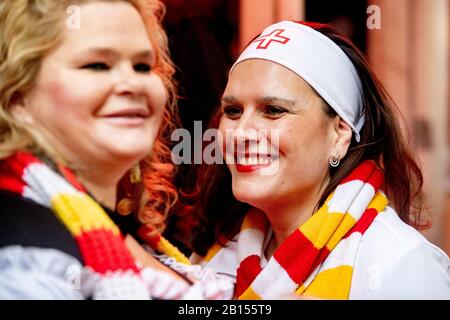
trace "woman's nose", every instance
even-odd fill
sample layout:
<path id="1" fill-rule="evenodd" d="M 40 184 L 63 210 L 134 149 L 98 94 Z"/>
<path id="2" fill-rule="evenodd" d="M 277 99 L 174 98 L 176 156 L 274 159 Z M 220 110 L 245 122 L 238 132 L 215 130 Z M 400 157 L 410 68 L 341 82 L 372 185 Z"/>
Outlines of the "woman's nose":
<path id="1" fill-rule="evenodd" d="M 139 72 L 135 71 L 132 65 L 124 65 L 116 70 L 116 74 L 115 93 L 122 96 L 139 96 L 144 94 L 145 90 L 144 86 L 144 82 L 141 78 Z"/>
<path id="2" fill-rule="evenodd" d="M 235 142 L 258 142 L 260 135 L 260 130 L 261 130 L 257 115 L 253 110 L 249 110 L 244 112 L 240 119 L 239 119 L 236 127 L 234 128 L 233 135 Z"/>

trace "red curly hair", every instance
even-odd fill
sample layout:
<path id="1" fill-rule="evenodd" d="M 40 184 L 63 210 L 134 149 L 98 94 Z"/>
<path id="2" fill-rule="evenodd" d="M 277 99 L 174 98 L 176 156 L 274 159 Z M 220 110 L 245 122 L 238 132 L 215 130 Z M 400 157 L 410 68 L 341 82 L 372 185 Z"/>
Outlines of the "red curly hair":
<path id="1" fill-rule="evenodd" d="M 153 70 L 161 77 L 167 91 L 168 101 L 164 111 L 162 123 L 157 137 L 153 146 L 152 153 L 139 163 L 142 177 L 142 183 L 131 183 L 129 171 L 121 180 L 118 187 L 117 199 L 118 203 L 117 208 L 124 214 L 134 212 L 139 222 L 153 229 L 155 235 L 164 231 L 169 213 L 178 198 L 177 190 L 174 184 L 175 168 L 171 160 L 170 139 L 170 133 L 180 124 L 177 107 L 175 83 L 173 79 L 175 68 L 169 56 L 167 36 L 161 26 L 161 21 L 165 11 L 163 4 L 156 0 L 130 0 L 140 13 L 147 28 L 149 38 L 155 50 L 156 62 Z"/>

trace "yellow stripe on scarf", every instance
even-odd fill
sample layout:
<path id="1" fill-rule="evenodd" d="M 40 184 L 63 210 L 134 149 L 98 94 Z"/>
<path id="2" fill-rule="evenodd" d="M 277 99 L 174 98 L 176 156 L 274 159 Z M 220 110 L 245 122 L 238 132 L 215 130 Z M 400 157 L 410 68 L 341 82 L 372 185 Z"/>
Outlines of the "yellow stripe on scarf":
<path id="1" fill-rule="evenodd" d="M 174 258 L 177 262 L 189 265 L 191 264 L 188 258 L 183 254 L 173 245 L 166 239 L 162 237 L 161 237 L 159 241 L 157 250 L 161 251 L 162 252 L 170 257 Z"/>
<path id="2" fill-rule="evenodd" d="M 326 246 L 328 250 L 332 251 L 350 229 L 356 224 L 356 220 L 353 217 L 353 216 L 347 213 L 348 214 L 345 214 L 341 222 L 327 243 Z"/>
<path id="3" fill-rule="evenodd" d="M 250 287 L 238 298 L 241 300 L 262 300 L 262 298 Z"/>
<path id="4" fill-rule="evenodd" d="M 109 218 L 103 210 L 94 200 L 87 196 L 82 194 L 57 194 L 51 198 L 51 205 L 54 210 L 62 221 L 67 226 L 74 237 L 80 236 L 83 231 L 89 231 L 101 229 L 107 229 L 112 231 L 116 235 L 120 235 L 120 232 L 118 228 Z M 84 212 L 81 216 L 80 212 Z"/>
<path id="5" fill-rule="evenodd" d="M 347 265 L 343 265 L 334 268 L 328 269 L 318 273 L 317 275 L 305 291 L 303 286 L 296 290 L 296 294 L 302 294 L 313 298 L 330 299 L 336 299 L 343 300 L 348 298 L 353 271 L 352 267 Z"/>
<path id="6" fill-rule="evenodd" d="M 341 223 L 344 223 L 348 231 L 348 225 L 354 224 L 357 222 L 349 215 L 344 215 L 344 213 L 336 212 L 328 213 L 328 205 L 324 204 L 310 219 L 299 228 L 300 232 L 302 232 L 305 237 L 310 240 L 315 248 L 320 249 L 324 247 L 330 239 L 330 234 L 334 234 L 335 231 Z M 345 217 L 347 216 L 351 218 Z"/>
<path id="7" fill-rule="evenodd" d="M 369 205 L 368 208 L 372 208 L 376 210 L 379 213 L 383 211 L 385 209 L 389 202 L 386 196 L 381 192 L 377 192 L 377 193 Z"/>

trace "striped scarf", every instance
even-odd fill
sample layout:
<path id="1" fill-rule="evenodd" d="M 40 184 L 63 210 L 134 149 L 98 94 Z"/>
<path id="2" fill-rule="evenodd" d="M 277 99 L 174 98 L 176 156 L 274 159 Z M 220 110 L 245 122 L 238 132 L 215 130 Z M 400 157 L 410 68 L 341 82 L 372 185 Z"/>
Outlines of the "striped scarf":
<path id="1" fill-rule="evenodd" d="M 265 266 L 261 267 L 261 258 L 264 254 L 264 241 L 269 231 L 269 224 L 264 214 L 255 210 L 250 211 L 245 217 L 238 235 L 237 252 L 226 247 L 221 247 L 217 242 L 210 250 L 202 262 L 207 266 L 213 267 L 208 261 L 214 258 L 218 261 L 231 261 L 224 255 L 237 254 L 239 265 L 236 271 L 229 273 L 237 273 L 235 297 L 242 299 L 262 299 L 283 298 L 295 294 L 327 299 L 348 299 L 351 285 L 354 264 L 361 238 L 378 214 L 384 210 L 388 202 L 384 194 L 379 190 L 384 178 L 383 174 L 373 161 L 366 161 L 361 164 L 346 178 L 342 181 L 320 209 L 290 235 L 276 250 Z"/>
<path id="2" fill-rule="evenodd" d="M 89 196 L 70 170 L 62 166 L 57 166 L 64 178 L 36 157 L 28 153 L 20 152 L 0 162 L 0 189 L 15 193 L 51 209 L 69 230 L 79 247 L 86 267 L 93 272 L 100 280 L 93 290 L 92 297 L 96 299 L 150 299 L 147 287 L 141 277 L 140 270 L 136 265 L 132 256 L 125 244 L 123 236 L 120 231 L 101 206 Z M 171 256 L 175 256 L 183 260 L 182 255 L 161 236 L 151 238 L 147 237 L 154 249 Z M 146 226 L 138 231 L 143 235 L 148 234 L 150 230 Z"/>

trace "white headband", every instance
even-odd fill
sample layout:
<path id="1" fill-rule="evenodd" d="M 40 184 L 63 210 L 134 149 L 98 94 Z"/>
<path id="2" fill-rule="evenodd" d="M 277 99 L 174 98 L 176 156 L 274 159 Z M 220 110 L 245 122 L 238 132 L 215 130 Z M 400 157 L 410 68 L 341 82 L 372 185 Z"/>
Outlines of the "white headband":
<path id="1" fill-rule="evenodd" d="M 291 21 L 283 21 L 267 27 L 261 35 L 246 48 L 232 67 L 230 73 L 239 62 L 250 59 L 262 59 L 275 62 L 291 70 L 297 74 L 313 87 L 318 93 L 354 131 L 356 142 L 360 141 L 360 130 L 364 123 L 364 117 L 362 113 L 362 96 L 361 83 L 356 70 L 349 58 L 331 39 L 310 27 Z"/>

